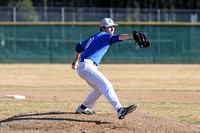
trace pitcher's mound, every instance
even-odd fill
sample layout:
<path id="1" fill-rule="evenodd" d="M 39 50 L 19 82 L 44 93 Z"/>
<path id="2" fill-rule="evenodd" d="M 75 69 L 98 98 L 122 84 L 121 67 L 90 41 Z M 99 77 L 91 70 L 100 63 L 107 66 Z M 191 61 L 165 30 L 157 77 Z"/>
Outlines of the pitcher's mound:
<path id="1" fill-rule="evenodd" d="M 29 114 L 20 115 L 9 118 L 1 121 L 0 130 L 2 132 L 27 132 L 31 133 L 32 132 L 36 133 L 53 132 L 81 132 L 81 133 L 85 132 L 89 133 L 100 132 L 111 132 L 109 133 L 118 132 L 120 133 L 125 132 L 134 132 L 139 133 L 154 132 L 158 133 L 163 132 L 189 133 L 192 132 L 200 133 L 200 125 L 191 124 L 164 117 L 156 116 L 149 113 L 138 112 L 136 111 L 131 114 L 127 115 L 124 120 L 118 120 L 116 113 L 110 113 L 106 112 L 102 113 L 98 111 L 96 115 L 89 115 L 77 114 L 69 112 L 51 112 L 47 113 Z"/>

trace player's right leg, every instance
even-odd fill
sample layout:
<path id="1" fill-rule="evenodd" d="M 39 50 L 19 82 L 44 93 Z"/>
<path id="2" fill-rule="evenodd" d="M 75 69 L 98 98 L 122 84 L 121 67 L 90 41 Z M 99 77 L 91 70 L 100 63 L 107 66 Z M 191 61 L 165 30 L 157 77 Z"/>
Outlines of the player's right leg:
<path id="1" fill-rule="evenodd" d="M 82 105 L 78 107 L 76 111 L 77 114 L 85 114 L 89 115 L 96 114 L 96 112 L 92 111 L 88 108 L 86 107 L 82 108 L 83 105 Z"/>
<path id="2" fill-rule="evenodd" d="M 83 105 L 84 105 L 90 109 L 92 109 L 95 104 L 99 98 L 100 98 L 102 94 L 100 90 L 94 85 L 86 81 L 94 90 L 89 94 L 83 103 Z"/>

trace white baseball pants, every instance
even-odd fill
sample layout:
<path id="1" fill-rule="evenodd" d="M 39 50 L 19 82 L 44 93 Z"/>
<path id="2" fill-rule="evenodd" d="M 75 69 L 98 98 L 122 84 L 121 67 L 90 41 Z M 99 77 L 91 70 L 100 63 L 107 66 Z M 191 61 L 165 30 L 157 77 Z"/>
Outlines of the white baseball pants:
<path id="1" fill-rule="evenodd" d="M 116 110 L 117 111 L 122 107 L 116 94 L 114 91 L 113 87 L 112 85 L 102 73 L 98 71 L 98 67 L 94 64 L 92 60 L 88 59 L 85 59 L 84 62 L 80 62 L 78 67 L 77 70 L 78 73 L 80 77 L 84 79 L 94 90 L 90 93 L 83 103 L 83 105 L 91 109 L 92 109 L 94 105 L 102 94 L 104 95 L 111 104 Z"/>

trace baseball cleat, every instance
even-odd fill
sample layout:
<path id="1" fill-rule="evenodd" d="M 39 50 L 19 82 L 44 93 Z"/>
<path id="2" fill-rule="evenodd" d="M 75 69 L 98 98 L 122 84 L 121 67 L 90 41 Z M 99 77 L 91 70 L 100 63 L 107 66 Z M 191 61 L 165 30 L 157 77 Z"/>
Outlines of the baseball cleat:
<path id="1" fill-rule="evenodd" d="M 121 107 L 118 113 L 118 118 L 120 119 L 124 119 L 124 117 L 128 114 L 132 113 L 137 107 L 134 103 L 133 105 L 132 105 L 128 107 Z"/>
<path id="2" fill-rule="evenodd" d="M 96 112 L 90 110 L 89 108 L 83 109 L 79 106 L 76 111 L 77 114 L 85 114 L 89 115 L 96 114 Z"/>

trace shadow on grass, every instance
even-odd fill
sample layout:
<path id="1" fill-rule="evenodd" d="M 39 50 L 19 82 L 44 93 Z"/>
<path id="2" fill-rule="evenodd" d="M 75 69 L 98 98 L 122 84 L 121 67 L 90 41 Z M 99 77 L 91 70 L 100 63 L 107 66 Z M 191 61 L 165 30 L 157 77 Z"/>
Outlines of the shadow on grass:
<path id="1" fill-rule="evenodd" d="M 104 122 L 92 120 L 82 120 L 78 119 L 66 118 L 58 118 L 48 117 L 40 118 L 36 116 L 42 116 L 55 115 L 66 114 L 66 117 L 71 114 L 71 115 L 75 114 L 73 115 L 79 115 L 81 114 L 77 114 L 73 112 L 49 112 L 47 113 L 43 113 L 29 114 L 14 116 L 10 118 L 6 119 L 0 121 L 0 124 L 8 122 L 16 121 L 25 120 L 46 120 L 55 121 L 53 120 L 58 121 L 66 121 L 81 122 L 94 123 L 98 125 L 105 124 L 113 124 L 110 122 Z M 34 115 L 34 119 L 33 117 Z"/>

